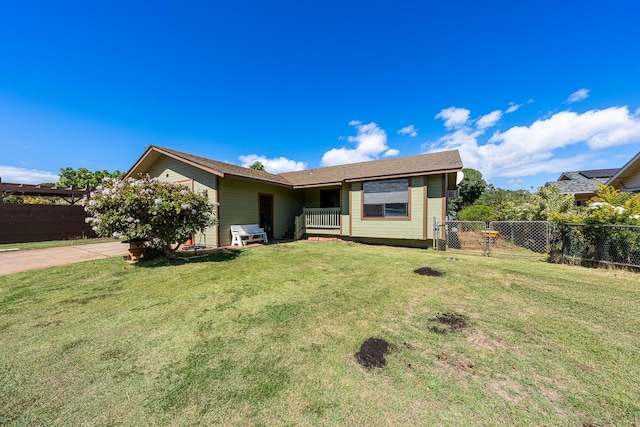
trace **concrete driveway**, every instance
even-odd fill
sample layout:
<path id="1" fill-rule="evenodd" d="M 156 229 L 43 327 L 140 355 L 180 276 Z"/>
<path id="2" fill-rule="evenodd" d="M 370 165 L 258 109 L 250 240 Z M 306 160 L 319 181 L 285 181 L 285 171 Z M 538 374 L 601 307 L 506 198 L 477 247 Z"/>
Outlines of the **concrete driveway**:
<path id="1" fill-rule="evenodd" d="M 0 252 L 0 275 L 8 274 L 86 261 L 127 255 L 128 251 L 128 245 L 118 242 L 103 243 L 60 247 L 43 249 Z"/>

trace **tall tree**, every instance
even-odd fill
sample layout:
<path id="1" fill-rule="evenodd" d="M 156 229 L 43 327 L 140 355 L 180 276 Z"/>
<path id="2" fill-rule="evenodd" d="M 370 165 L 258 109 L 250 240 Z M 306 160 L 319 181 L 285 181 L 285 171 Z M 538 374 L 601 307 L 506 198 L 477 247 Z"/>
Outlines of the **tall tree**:
<path id="1" fill-rule="evenodd" d="M 471 168 L 463 168 L 464 177 L 458 186 L 459 193 L 459 197 L 451 201 L 451 206 L 456 212 L 461 210 L 461 209 L 474 203 L 483 193 L 487 187 L 487 183 L 482 177 L 481 172 Z"/>
<path id="2" fill-rule="evenodd" d="M 475 203 L 478 204 L 490 206 L 496 208 L 500 205 L 506 203 L 511 203 L 515 205 L 520 205 L 529 202 L 531 199 L 532 195 L 529 191 L 521 189 L 519 190 L 509 190 L 500 188 L 496 188 L 493 184 L 488 184 L 485 190 Z"/>
<path id="3" fill-rule="evenodd" d="M 531 204 L 534 196 L 527 190 L 508 190 L 494 187 L 492 184 L 489 184 L 486 190 L 474 204 L 490 206 L 494 209 L 494 220 L 523 220 L 528 219 L 531 215 Z"/>
<path id="4" fill-rule="evenodd" d="M 101 184 L 104 178 L 112 178 L 119 179 L 123 177 L 124 173 L 118 170 L 112 172 L 106 171 L 108 170 L 90 171 L 85 168 L 74 169 L 70 167 L 60 168 L 60 178 L 57 185 L 63 187 L 71 187 L 82 188 L 87 187 L 91 189 L 94 189 Z"/>

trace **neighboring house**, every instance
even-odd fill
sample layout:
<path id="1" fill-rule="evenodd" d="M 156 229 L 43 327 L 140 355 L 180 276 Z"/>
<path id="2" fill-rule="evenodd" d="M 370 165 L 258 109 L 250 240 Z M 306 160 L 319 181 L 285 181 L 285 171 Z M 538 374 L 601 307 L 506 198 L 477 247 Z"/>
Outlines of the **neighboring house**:
<path id="1" fill-rule="evenodd" d="M 574 195 L 576 205 L 580 206 L 597 194 L 598 185 L 606 184 L 607 182 L 619 169 L 614 168 L 612 169 L 602 169 L 581 171 L 569 172 L 563 172 L 560 176 L 557 181 L 551 182 L 547 182 L 545 186 L 553 185 L 559 188 L 562 194 L 570 194 Z"/>
<path id="2" fill-rule="evenodd" d="M 625 192 L 640 192 L 640 151 L 634 157 L 614 174 L 606 183 L 608 185 Z"/>
<path id="3" fill-rule="evenodd" d="M 220 223 L 196 237 L 196 242 L 214 246 L 227 246 L 231 244 L 230 226 L 237 224 L 257 224 L 268 229 L 270 238 L 280 238 L 289 232 L 298 236 L 333 236 L 345 239 L 373 243 L 426 247 L 433 237 L 434 221 L 442 221 L 446 215 L 447 193 L 451 195 L 456 188 L 456 177 L 463 167 L 458 150 L 366 162 L 277 174 L 242 167 L 157 146 L 150 146 L 124 177 L 135 177 L 141 174 L 183 184 L 196 191 L 205 191 L 210 201 L 219 204 L 217 214 Z"/>

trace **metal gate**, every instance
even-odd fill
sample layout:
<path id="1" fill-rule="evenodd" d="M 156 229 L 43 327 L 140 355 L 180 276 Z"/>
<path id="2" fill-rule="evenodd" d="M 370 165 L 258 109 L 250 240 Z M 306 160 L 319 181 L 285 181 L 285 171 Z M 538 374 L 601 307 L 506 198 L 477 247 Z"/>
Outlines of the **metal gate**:
<path id="1" fill-rule="evenodd" d="M 438 222 L 434 220 L 434 236 L 433 247 L 437 250 L 457 250 L 489 256 L 520 257 L 539 259 L 545 257 L 550 251 L 555 239 L 555 225 L 547 221 L 493 221 L 488 224 L 480 221 L 446 221 Z"/>

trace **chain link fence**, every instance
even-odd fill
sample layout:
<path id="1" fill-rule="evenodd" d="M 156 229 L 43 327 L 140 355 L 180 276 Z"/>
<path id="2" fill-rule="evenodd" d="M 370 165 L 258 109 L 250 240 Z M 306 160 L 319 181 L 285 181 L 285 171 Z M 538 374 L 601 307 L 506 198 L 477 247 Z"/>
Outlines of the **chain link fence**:
<path id="1" fill-rule="evenodd" d="M 441 224 L 442 230 L 440 233 L 443 240 L 440 242 L 439 249 L 443 250 L 450 249 L 459 249 L 469 251 L 485 252 L 486 246 L 483 238 L 486 227 L 486 223 L 479 221 L 449 221 Z M 442 236 L 443 231 L 445 236 Z"/>
<path id="2" fill-rule="evenodd" d="M 488 256 L 521 257 L 538 259 L 543 258 L 548 254 L 555 239 L 555 228 L 552 223 L 545 221 L 494 221 L 488 224 L 480 221 L 447 221 L 434 224 L 434 240 L 433 247 L 439 250 L 462 250 L 466 253 L 475 253 Z"/>
<path id="3" fill-rule="evenodd" d="M 493 252 L 501 251 L 506 255 L 538 257 L 550 253 L 552 243 L 555 239 L 555 227 L 553 223 L 546 221 L 494 221 L 489 224 L 489 230 L 493 230 L 497 232 L 495 237 L 489 246 L 489 250 Z"/>
<path id="4" fill-rule="evenodd" d="M 433 247 L 438 250 L 464 251 L 466 253 L 498 257 L 515 257 L 537 259 L 560 256 L 562 262 L 573 262 L 583 264 L 607 264 L 640 268 L 640 226 L 571 224 L 565 224 L 557 228 L 553 223 L 545 221 L 495 221 L 488 223 L 476 221 L 454 221 L 434 222 L 434 238 Z"/>
<path id="5" fill-rule="evenodd" d="M 560 238 L 561 253 L 563 262 L 575 262 L 591 264 L 598 264 L 602 263 L 629 267 L 640 268 L 640 226 L 608 225 L 568 224 L 561 225 Z"/>

